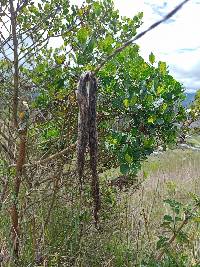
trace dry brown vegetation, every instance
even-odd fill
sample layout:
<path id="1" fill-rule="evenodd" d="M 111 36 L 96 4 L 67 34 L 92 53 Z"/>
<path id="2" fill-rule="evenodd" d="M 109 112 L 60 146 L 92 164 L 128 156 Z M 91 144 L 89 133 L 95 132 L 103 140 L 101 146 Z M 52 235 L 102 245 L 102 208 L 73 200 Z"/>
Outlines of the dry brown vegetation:
<path id="1" fill-rule="evenodd" d="M 18 266 L 118 266 L 197 266 L 200 255 L 199 245 L 200 231 L 199 224 L 192 222 L 184 226 L 184 230 L 188 235 L 188 242 L 184 243 L 174 241 L 171 246 L 176 263 L 165 263 L 158 265 L 154 262 L 150 265 L 145 265 L 144 261 L 152 255 L 158 257 L 161 250 L 156 248 L 158 237 L 166 233 L 161 226 L 164 215 L 173 213 L 163 200 L 171 198 L 186 204 L 191 202 L 190 192 L 200 194 L 200 153 L 197 151 L 176 149 L 178 150 L 168 151 L 162 154 L 150 157 L 148 161 L 144 163 L 138 182 L 143 181 L 139 188 L 123 192 L 107 186 L 107 180 L 113 178 L 119 171 L 113 170 L 101 176 L 101 189 L 104 195 L 101 219 L 101 230 L 95 230 L 90 211 L 91 207 L 90 190 L 85 187 L 86 193 L 80 200 L 79 191 L 69 185 L 70 181 L 66 171 L 60 175 L 53 175 L 45 181 L 44 172 L 37 175 L 43 178 L 43 183 L 38 184 L 38 187 L 31 188 L 24 188 L 20 195 L 20 208 L 23 212 L 21 219 L 21 224 L 23 235 L 21 239 L 21 261 Z M 7 198 L 5 198 L 2 208 L 0 221 L 1 255 L 3 266 L 12 266 L 12 256 L 9 252 L 13 250 L 10 241 L 9 225 L 7 213 Z M 188 256 L 187 265 L 183 264 L 177 255 L 183 255 Z M 167 256 L 164 262 L 168 261 Z"/>

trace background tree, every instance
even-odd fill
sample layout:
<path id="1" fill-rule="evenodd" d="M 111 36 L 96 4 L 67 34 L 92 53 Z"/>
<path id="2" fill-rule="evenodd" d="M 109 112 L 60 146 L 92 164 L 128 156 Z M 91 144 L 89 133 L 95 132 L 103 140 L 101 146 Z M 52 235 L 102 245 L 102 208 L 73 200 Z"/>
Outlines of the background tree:
<path id="1" fill-rule="evenodd" d="M 199 121 L 200 117 L 200 90 L 198 90 L 195 95 L 195 98 L 193 102 L 190 107 L 190 114 L 192 121 L 196 122 Z"/>

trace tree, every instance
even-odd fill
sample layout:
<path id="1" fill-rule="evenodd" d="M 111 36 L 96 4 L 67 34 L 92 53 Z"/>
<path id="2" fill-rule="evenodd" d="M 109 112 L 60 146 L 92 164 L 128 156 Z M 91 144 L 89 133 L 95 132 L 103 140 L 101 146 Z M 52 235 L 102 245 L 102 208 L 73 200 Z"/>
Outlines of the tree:
<path id="1" fill-rule="evenodd" d="M 48 225 L 55 202 L 59 202 L 58 194 L 68 195 L 75 191 L 79 184 L 74 161 L 76 154 L 77 126 L 78 109 L 75 91 L 81 72 L 87 71 L 94 72 L 98 69 L 98 99 L 97 103 L 98 153 L 98 164 L 93 171 L 99 174 L 111 169 L 120 167 L 120 177 L 124 184 L 128 185 L 132 184 L 144 160 L 160 145 L 164 147 L 174 142 L 178 133 L 176 123 L 181 121 L 184 117 L 184 110 L 181 103 L 183 98 L 183 87 L 169 74 L 165 62 L 156 63 L 153 54 L 150 55 L 149 63 L 145 62 L 139 54 L 139 48 L 136 44 L 123 50 L 100 68 L 97 67 L 115 51 L 135 35 L 142 22 L 142 12 L 132 18 L 120 17 L 111 0 L 97 1 L 89 0 L 81 7 L 70 5 L 70 1 L 63 1 L 45 0 L 36 4 L 31 1 L 19 1 L 18 6 L 15 1 L 11 0 L 0 5 L 3 15 L 1 22 L 6 30 L 5 34 L 1 34 L 1 85 L 4 109 L 1 109 L 2 119 L 1 135 L 0 139 L 2 148 L 1 154 L 2 196 L 2 201 L 7 195 L 11 196 L 12 204 L 8 203 L 10 207 L 12 237 L 15 256 L 19 257 L 19 244 L 24 238 L 19 236 L 27 226 L 29 222 L 22 224 L 26 217 L 34 222 L 32 233 L 34 246 L 33 253 L 38 254 L 40 241 Z M 86 155 L 84 172 L 82 174 L 84 182 L 79 199 L 87 199 L 86 204 L 87 209 L 91 209 L 91 191 L 88 187 L 91 174 Z M 37 194 L 35 189 L 42 190 L 45 184 L 46 201 L 38 201 L 42 208 L 42 215 L 45 219 L 42 232 L 37 235 L 37 215 L 41 211 L 37 211 Z M 48 46 L 49 39 L 61 37 L 61 46 L 55 49 Z M 84 209 L 81 201 L 81 215 Z M 20 220 L 22 225 L 20 230 Z M 7 16 L 10 20 L 6 21 Z"/>
<path id="2" fill-rule="evenodd" d="M 192 104 L 191 105 L 191 112 L 190 110 L 191 116 L 193 121 L 196 121 L 200 119 L 200 90 L 197 90 L 196 95 L 195 93 L 195 98 Z"/>
<path id="3" fill-rule="evenodd" d="M 200 90 L 197 90 L 196 94 L 195 95 L 193 103 L 192 101 L 191 103 L 186 111 L 186 116 L 181 128 L 181 133 L 180 140 L 181 142 L 185 142 L 188 135 L 188 133 L 193 134 L 197 133 L 199 132 L 199 128 L 200 110 Z"/>

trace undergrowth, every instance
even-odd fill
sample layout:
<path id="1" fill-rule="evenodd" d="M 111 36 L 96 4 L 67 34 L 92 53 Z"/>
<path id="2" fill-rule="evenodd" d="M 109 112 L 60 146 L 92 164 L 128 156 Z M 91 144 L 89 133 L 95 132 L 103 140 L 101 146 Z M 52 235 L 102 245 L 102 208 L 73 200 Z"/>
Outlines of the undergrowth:
<path id="1" fill-rule="evenodd" d="M 101 180 L 102 202 L 101 221 L 99 229 L 95 229 L 91 213 L 92 205 L 90 188 L 84 187 L 84 193 L 81 197 L 75 181 L 64 175 L 56 186 L 54 182 L 50 187 L 45 183 L 35 189 L 24 187 L 20 196 L 20 205 L 23 212 L 21 216 L 21 253 L 20 261 L 14 264 L 13 257 L 10 253 L 12 246 L 10 239 L 10 223 L 7 208 L 8 203 L 3 203 L 0 216 L 1 261 L 3 266 L 83 266 L 96 267 L 100 266 L 121 267 L 125 266 L 158 267 L 179 267 L 200 266 L 200 220 L 199 205 L 200 185 L 200 153 L 190 150 L 174 150 L 155 156 L 151 156 L 148 161 L 144 163 L 142 170 L 138 178 L 139 187 L 122 191 L 118 188 L 109 186 L 107 181 L 118 175 L 118 170 L 113 170 L 102 175 Z"/>

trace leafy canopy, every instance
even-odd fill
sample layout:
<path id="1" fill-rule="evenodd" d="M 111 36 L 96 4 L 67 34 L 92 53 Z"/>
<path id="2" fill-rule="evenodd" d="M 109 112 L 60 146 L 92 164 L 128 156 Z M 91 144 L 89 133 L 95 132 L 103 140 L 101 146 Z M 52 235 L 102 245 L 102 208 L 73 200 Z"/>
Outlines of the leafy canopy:
<path id="1" fill-rule="evenodd" d="M 77 135 L 77 105 L 75 95 L 75 90 L 80 74 L 87 70 L 94 70 L 99 63 L 125 42 L 133 37 L 142 23 L 142 13 L 139 13 L 132 18 L 120 17 L 119 13 L 114 7 L 113 0 L 106 0 L 100 1 L 88 0 L 80 7 L 70 4 L 70 1 L 62 0 L 43 0 L 34 5 L 30 0 L 23 8 L 17 18 L 18 28 L 30 42 L 23 41 L 19 47 L 22 58 L 20 66 L 20 74 L 32 88 L 24 94 L 30 95 L 29 100 L 33 113 L 36 109 L 46 118 L 43 122 L 35 120 L 30 126 L 30 138 L 39 145 L 41 155 L 45 150 L 54 152 L 75 142 Z M 112 167 L 120 167 L 121 173 L 133 176 L 139 171 L 142 162 L 159 146 L 166 147 L 174 142 L 178 133 L 177 124 L 186 117 L 182 106 L 183 92 L 183 86 L 170 75 L 165 62 L 157 62 L 152 52 L 147 63 L 139 54 L 139 46 L 135 44 L 127 48 L 110 61 L 99 71 L 98 76 L 99 89 L 98 94 L 98 121 L 99 143 L 99 171 L 103 171 Z M 51 41 L 58 43 L 58 48 L 50 47 Z M 36 49 L 32 49 L 29 42 L 38 44 Z M 55 144 L 52 140 L 58 140 Z"/>

